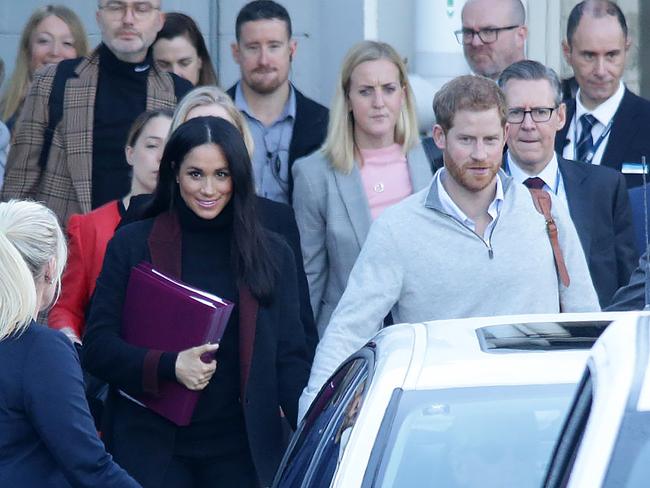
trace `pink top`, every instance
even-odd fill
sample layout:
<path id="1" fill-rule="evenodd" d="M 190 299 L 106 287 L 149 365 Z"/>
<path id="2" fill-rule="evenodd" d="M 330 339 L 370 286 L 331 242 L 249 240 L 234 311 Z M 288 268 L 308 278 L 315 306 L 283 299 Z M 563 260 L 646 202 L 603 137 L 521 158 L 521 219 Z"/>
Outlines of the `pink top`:
<path id="1" fill-rule="evenodd" d="M 379 149 L 360 149 L 363 164 L 360 169 L 361 177 L 373 220 L 381 214 L 385 208 L 398 202 L 412 194 L 412 187 L 406 157 L 403 153 L 401 144 L 395 144 Z"/>

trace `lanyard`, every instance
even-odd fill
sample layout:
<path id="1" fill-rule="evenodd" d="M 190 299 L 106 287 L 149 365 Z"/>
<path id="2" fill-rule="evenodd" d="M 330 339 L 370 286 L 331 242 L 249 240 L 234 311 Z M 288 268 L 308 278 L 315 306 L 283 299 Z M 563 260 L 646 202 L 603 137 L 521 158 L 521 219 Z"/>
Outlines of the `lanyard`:
<path id="1" fill-rule="evenodd" d="M 591 164 L 593 159 L 599 148 L 602 143 L 609 134 L 611 130 L 613 122 L 613 118 L 612 118 L 591 149 L 586 155 L 584 162 Z M 578 130 L 578 126 L 577 111 L 573 119 L 574 126 L 573 154 L 573 159 L 577 161 L 577 152 Z"/>

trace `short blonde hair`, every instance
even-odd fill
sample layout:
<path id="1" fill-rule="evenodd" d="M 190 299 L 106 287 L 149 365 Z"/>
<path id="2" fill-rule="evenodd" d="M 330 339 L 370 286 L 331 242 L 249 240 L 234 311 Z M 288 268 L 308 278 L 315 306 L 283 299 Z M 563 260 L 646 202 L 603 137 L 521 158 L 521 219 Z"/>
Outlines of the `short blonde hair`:
<path id="1" fill-rule="evenodd" d="M 254 151 L 254 145 L 253 138 L 247 123 L 244 117 L 234 104 L 231 98 L 219 88 L 215 86 L 199 86 L 187 93 L 182 99 L 175 109 L 170 129 L 170 135 L 179 126 L 185 122 L 190 111 L 197 107 L 215 104 L 221 106 L 229 115 L 242 136 L 251 159 Z"/>
<path id="2" fill-rule="evenodd" d="M 66 23 L 74 40 L 74 46 L 78 57 L 86 56 L 88 52 L 88 42 L 85 30 L 81 21 L 74 11 L 63 5 L 45 5 L 36 9 L 29 18 L 22 32 L 19 44 L 15 67 L 11 78 L 0 102 L 0 112 L 3 120 L 8 120 L 20 109 L 27 94 L 33 75 L 30 70 L 31 50 L 31 44 L 32 36 L 38 25 L 46 18 L 50 16 L 56 16 Z"/>
<path id="3" fill-rule="evenodd" d="M 61 283 L 61 276 L 66 263 L 67 253 L 65 238 L 55 214 L 42 204 L 31 201 L 12 200 L 0 204 L 0 340 L 22 332 L 37 315 L 37 295 L 35 281 L 43 277 L 48 263 L 54 258 L 55 270 L 51 279 L 59 294 Z"/>
<path id="4" fill-rule="evenodd" d="M 321 150 L 330 161 L 333 167 L 342 172 L 348 173 L 353 169 L 355 144 L 354 135 L 354 121 L 349 102 L 349 92 L 352 73 L 357 66 L 365 62 L 386 59 L 392 62 L 398 68 L 400 85 L 405 90 L 405 99 L 395 129 L 395 141 L 402 146 L 405 154 L 419 142 L 417 119 L 413 93 L 408 78 L 405 64 L 395 49 L 387 43 L 375 41 L 362 41 L 351 48 L 343 62 L 330 114 L 327 137 Z"/>

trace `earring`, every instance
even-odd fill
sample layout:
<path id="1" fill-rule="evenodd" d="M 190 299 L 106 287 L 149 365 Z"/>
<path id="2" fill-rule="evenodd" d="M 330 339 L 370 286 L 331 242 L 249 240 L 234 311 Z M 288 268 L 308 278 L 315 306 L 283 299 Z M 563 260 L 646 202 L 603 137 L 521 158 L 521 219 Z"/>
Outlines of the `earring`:
<path id="1" fill-rule="evenodd" d="M 51 285 L 53 283 L 53 279 L 47 274 L 44 275 L 44 280 L 46 283 Z"/>

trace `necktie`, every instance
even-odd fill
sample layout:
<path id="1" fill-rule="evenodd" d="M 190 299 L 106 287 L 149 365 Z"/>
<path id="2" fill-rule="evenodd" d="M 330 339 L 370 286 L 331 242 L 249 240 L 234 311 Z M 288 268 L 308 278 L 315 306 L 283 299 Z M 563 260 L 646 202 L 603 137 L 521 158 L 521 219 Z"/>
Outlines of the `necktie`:
<path id="1" fill-rule="evenodd" d="M 594 143 L 592 136 L 592 128 L 598 122 L 592 114 L 583 114 L 579 119 L 581 127 L 581 133 L 575 147 L 576 158 L 578 161 L 582 161 L 590 163 L 593 157 Z"/>
<path id="2" fill-rule="evenodd" d="M 540 190 L 544 188 L 545 183 L 541 178 L 537 177 L 531 177 L 524 180 L 523 184 L 529 188 L 533 189 L 537 189 Z"/>

